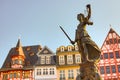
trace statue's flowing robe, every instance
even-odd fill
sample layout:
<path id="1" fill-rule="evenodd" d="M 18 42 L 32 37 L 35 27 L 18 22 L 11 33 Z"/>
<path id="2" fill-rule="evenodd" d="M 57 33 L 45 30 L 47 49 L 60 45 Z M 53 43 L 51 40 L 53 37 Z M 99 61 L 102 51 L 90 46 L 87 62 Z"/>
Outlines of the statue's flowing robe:
<path id="1" fill-rule="evenodd" d="M 76 38 L 75 39 L 78 45 L 79 50 L 81 53 L 81 57 L 83 58 L 87 58 L 85 57 L 86 55 L 84 52 L 84 48 L 83 43 L 85 45 L 87 49 L 87 54 L 88 52 L 87 56 L 88 54 L 88 61 L 94 61 L 92 62 L 97 61 L 99 61 L 101 52 L 99 48 L 93 40 L 92 42 L 92 40 L 87 32 L 85 28 L 85 26 L 81 25 L 83 26 L 79 25 L 78 24 L 78 29 L 76 31 Z"/>

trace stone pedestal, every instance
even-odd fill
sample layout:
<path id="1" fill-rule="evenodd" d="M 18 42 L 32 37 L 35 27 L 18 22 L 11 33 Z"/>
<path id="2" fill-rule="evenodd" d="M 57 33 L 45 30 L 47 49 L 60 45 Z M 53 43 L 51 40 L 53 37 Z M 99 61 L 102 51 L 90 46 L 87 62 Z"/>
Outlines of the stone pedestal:
<path id="1" fill-rule="evenodd" d="M 88 62 L 80 64 L 80 74 L 77 78 L 76 80 L 102 80 L 102 79 L 99 74 L 98 69 L 96 63 L 92 62 Z"/>

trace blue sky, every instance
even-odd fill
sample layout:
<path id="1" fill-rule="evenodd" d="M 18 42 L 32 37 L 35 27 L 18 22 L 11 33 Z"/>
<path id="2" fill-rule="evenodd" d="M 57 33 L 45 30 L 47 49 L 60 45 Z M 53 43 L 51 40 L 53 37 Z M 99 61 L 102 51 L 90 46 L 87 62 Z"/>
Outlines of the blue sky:
<path id="1" fill-rule="evenodd" d="M 43 48 L 45 46 L 48 46 L 54 53 L 58 47 L 62 45 L 66 46 L 71 44 L 70 43 L 69 41 L 60 29 L 59 26 L 62 26 L 71 38 L 73 40 L 74 40 L 75 34 L 75 29 L 76 29 L 79 22 L 77 20 L 77 14 L 81 13 L 85 13 L 86 7 L 84 7 L 88 4 L 91 4 L 92 12 L 91 20 L 94 22 L 94 25 L 90 26 L 87 27 L 88 32 L 93 40 L 97 43 L 100 48 L 103 42 L 106 37 L 111 25 L 112 28 L 119 34 L 120 34 L 120 4 L 119 6 L 120 0 L 0 0 L 0 57 L 1 55 L 0 62 L 0 66 L 1 66 L 9 51 L 12 47 L 16 46 L 16 45 L 19 35 L 23 46 L 36 45 L 40 44 Z"/>

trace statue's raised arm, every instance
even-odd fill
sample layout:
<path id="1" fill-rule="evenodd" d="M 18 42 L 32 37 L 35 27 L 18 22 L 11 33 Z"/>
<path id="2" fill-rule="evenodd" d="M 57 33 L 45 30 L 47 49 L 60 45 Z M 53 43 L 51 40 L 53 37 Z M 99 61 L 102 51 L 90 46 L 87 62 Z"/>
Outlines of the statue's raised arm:
<path id="1" fill-rule="evenodd" d="M 89 3 L 87 6 L 86 5 L 88 15 L 85 17 L 86 24 L 91 25 L 93 25 L 93 22 L 90 21 L 91 15 L 91 7 Z"/>
<path id="2" fill-rule="evenodd" d="M 86 7 L 87 9 L 88 14 L 87 19 L 89 20 L 91 16 L 91 7 L 89 3 Z"/>

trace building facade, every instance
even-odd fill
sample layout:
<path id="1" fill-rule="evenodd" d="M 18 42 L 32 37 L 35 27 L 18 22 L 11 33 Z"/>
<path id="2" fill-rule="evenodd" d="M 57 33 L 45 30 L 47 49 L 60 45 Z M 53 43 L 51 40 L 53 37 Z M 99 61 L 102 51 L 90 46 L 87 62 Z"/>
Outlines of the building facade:
<path id="1" fill-rule="evenodd" d="M 120 36 L 111 28 L 107 35 L 106 39 L 105 39 L 103 44 L 101 48 L 101 59 L 98 65 L 99 65 L 99 67 L 100 73 L 103 79 L 106 80 L 120 80 Z"/>
<path id="2" fill-rule="evenodd" d="M 3 65 L 1 69 L 0 70 L 0 78 L 1 78 L 0 80 L 34 80 L 33 73 L 34 73 L 34 69 L 33 65 L 35 65 L 35 61 L 36 62 L 38 58 L 36 54 L 40 49 L 41 51 L 41 47 L 40 45 L 30 46 L 23 47 L 21 44 L 20 39 L 19 39 L 17 43 L 16 47 L 12 48 L 11 49 L 8 54 L 6 60 L 5 60 Z"/>
<path id="3" fill-rule="evenodd" d="M 35 70 L 35 75 L 34 73 L 35 77 L 35 80 L 57 80 L 56 65 L 56 57 L 54 53 L 47 47 L 45 46 L 42 50 L 37 53 L 38 59 L 35 65 L 34 72 Z"/>
<path id="4" fill-rule="evenodd" d="M 79 68 L 80 68 L 79 64 L 81 63 L 81 58 L 80 60 L 81 57 L 78 51 L 78 47 L 76 46 L 71 46 L 71 45 L 66 47 L 64 46 L 59 46 L 61 47 L 57 48 L 56 55 L 57 69 L 57 80 L 76 80 L 76 79 L 79 74 Z"/>

